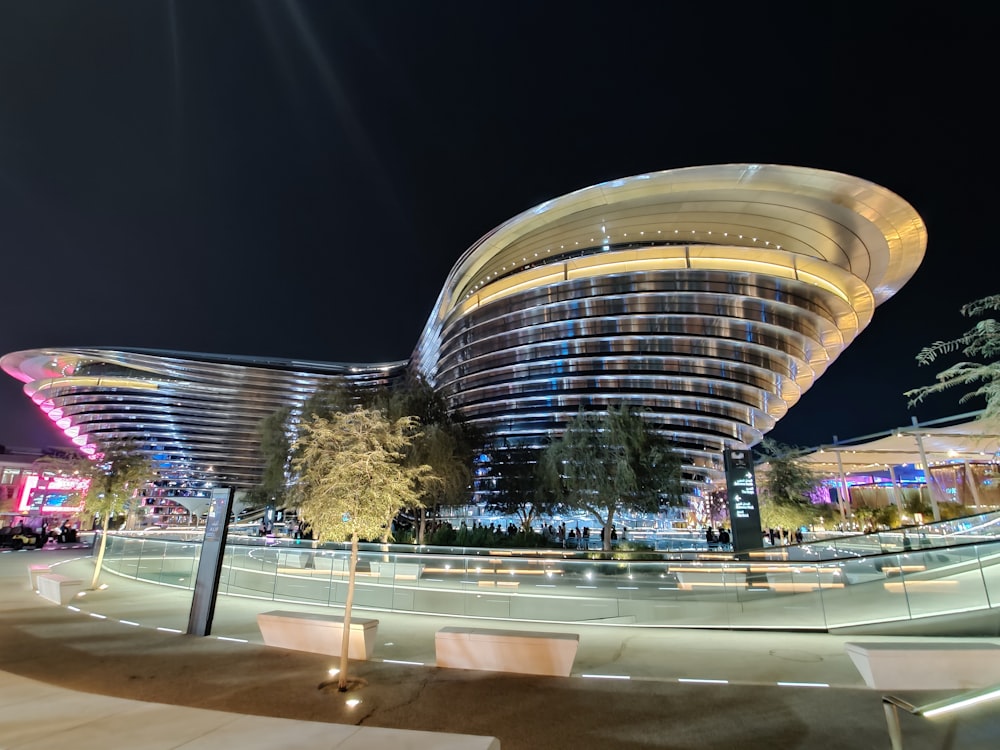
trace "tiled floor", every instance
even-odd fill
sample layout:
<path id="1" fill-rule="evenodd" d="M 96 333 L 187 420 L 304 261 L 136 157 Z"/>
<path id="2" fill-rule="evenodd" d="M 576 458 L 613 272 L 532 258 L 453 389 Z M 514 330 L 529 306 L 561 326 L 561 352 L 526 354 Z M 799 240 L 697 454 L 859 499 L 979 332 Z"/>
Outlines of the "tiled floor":
<path id="1" fill-rule="evenodd" d="M 495 738 L 281 719 L 151 703 L 90 694 L 61 688 L 5 672 L 0 672 L 0 750 L 108 750 L 112 748 L 127 748 L 131 750 L 217 750 L 222 747 L 243 750 L 280 750 L 284 748 L 308 748 L 318 750 L 500 750 L 500 743 Z"/>
<path id="2" fill-rule="evenodd" d="M 107 576 L 108 587 L 62 606 L 43 600 L 28 584 L 27 565 L 41 562 L 82 578 L 92 569 L 93 560 L 73 550 L 0 553 L 0 670 L 0 739 L 0 750 L 206 748 L 253 750 L 260 748 L 484 748 L 510 750 L 568 750 L 596 746 L 619 750 L 740 748 L 744 750 L 813 747 L 835 750 L 883 750 L 889 746 L 880 692 L 868 688 L 844 649 L 853 638 L 826 634 L 671 630 L 578 625 L 580 644 L 570 678 L 516 676 L 435 667 L 435 632 L 445 625 L 473 625 L 477 621 L 381 612 L 373 659 L 352 665 L 363 701 L 357 710 L 328 686 L 329 657 L 263 646 L 255 615 L 275 602 L 221 597 L 215 612 L 211 637 L 184 636 L 191 593 Z M 995 703 L 942 722 L 903 716 L 906 750 L 994 750 L 1000 725 Z M 532 623 L 531 630 L 564 630 L 566 625 Z"/>

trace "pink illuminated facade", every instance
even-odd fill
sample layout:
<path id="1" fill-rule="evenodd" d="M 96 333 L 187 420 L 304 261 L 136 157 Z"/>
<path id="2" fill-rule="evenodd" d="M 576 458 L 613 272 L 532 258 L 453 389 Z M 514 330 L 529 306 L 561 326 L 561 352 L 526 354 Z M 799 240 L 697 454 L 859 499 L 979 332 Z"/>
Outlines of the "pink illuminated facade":
<path id="1" fill-rule="evenodd" d="M 81 499 L 86 493 L 90 485 L 90 479 L 64 476 L 47 476 L 39 474 L 28 474 L 24 479 L 19 493 L 16 511 L 25 515 L 38 513 L 45 514 L 76 514 L 84 511 Z"/>

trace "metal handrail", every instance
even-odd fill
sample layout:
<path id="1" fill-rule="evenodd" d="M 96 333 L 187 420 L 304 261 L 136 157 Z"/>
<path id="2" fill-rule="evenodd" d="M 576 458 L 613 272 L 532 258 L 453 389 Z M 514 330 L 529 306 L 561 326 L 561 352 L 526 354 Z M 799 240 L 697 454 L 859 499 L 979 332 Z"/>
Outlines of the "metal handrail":
<path id="1" fill-rule="evenodd" d="M 898 711 L 901 709 L 913 715 L 930 718 L 944 713 L 961 710 L 991 700 L 1000 699 L 1000 683 L 987 687 L 965 692 L 926 704 L 917 706 L 899 697 L 888 695 L 882 697 L 883 708 L 885 712 L 892 750 L 903 750 L 902 735 Z"/>

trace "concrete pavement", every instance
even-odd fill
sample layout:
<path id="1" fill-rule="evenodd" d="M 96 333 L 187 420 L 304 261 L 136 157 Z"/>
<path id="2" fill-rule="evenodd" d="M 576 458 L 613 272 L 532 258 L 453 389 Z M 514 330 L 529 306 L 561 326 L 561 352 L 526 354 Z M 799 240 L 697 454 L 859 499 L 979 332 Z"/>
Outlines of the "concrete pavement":
<path id="1" fill-rule="evenodd" d="M 43 550 L 0 553 L 0 668 L 1 696 L 59 689 L 86 693 L 76 701 L 126 699 L 158 704 L 167 715 L 182 708 L 242 715 L 262 724 L 227 717 L 225 726 L 263 739 L 266 725 L 285 743 L 267 747 L 316 747 L 313 723 L 334 724 L 323 736 L 331 742 L 347 727 L 450 733 L 472 742 L 498 738 L 500 748 L 578 748 L 599 743 L 602 747 L 629 748 L 890 748 L 879 692 L 868 689 L 846 654 L 843 643 L 859 639 L 821 634 L 673 630 L 595 625 L 512 624 L 507 627 L 580 633 L 580 646 L 571 677 L 554 678 L 435 668 L 434 632 L 445 624 L 483 626 L 483 621 L 384 613 L 364 613 L 379 620 L 378 640 L 372 661 L 351 663 L 352 690 L 340 694 L 330 682 L 331 657 L 262 646 L 255 613 L 290 606 L 257 600 L 219 597 L 210 637 L 185 636 L 191 593 L 101 574 L 106 590 L 88 593 L 68 606 L 53 605 L 30 590 L 26 566 L 42 563 L 89 581 L 94 566 L 88 550 Z M 933 720 L 902 716 L 905 750 L 994 748 L 1000 727 L 1000 704 L 987 704 L 969 712 Z M 186 731 L 205 719 L 177 716 L 145 734 L 147 745 L 131 736 L 119 743 L 102 735 L 101 747 L 188 747 L 197 740 Z M 63 747 L 52 723 L 32 721 L 40 734 L 8 741 L 14 723 L 21 738 L 25 730 L 16 707 L 6 702 L 0 726 L 0 748 Z M 938 695 L 913 691 L 902 696 L 919 703 Z M 11 687 L 11 680 L 28 679 L 44 686 Z M 385 747 L 415 747 L 393 737 Z M 49 700 L 38 696 L 29 703 L 44 706 Z"/>

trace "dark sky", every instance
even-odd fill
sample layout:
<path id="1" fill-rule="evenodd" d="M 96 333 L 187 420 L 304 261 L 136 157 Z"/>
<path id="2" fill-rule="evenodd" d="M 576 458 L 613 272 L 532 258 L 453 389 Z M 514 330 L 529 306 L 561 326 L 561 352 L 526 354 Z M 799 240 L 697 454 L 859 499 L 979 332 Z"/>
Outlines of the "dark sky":
<path id="1" fill-rule="evenodd" d="M 316 1 L 0 0 L 0 354 L 36 347 L 119 346 L 360 362 L 408 358 L 449 270 L 468 246 L 502 221 L 545 200 L 606 180 L 657 170 L 726 162 L 781 163 L 841 171 L 879 183 L 907 199 L 925 219 L 930 237 L 925 261 L 908 286 L 878 309 L 873 322 L 771 434 L 784 443 L 810 446 L 967 411 L 954 394 L 908 410 L 903 391 L 931 381 L 938 367 L 918 367 L 914 358 L 923 345 L 960 334 L 972 324 L 958 312 L 963 303 L 996 292 L 994 153 L 995 25 L 942 4 L 916 10 L 905 3 L 807 4 L 628 2 Z M 19 382 L 0 372 L 0 443 L 12 447 L 62 446 L 64 438 L 22 394 Z"/>

